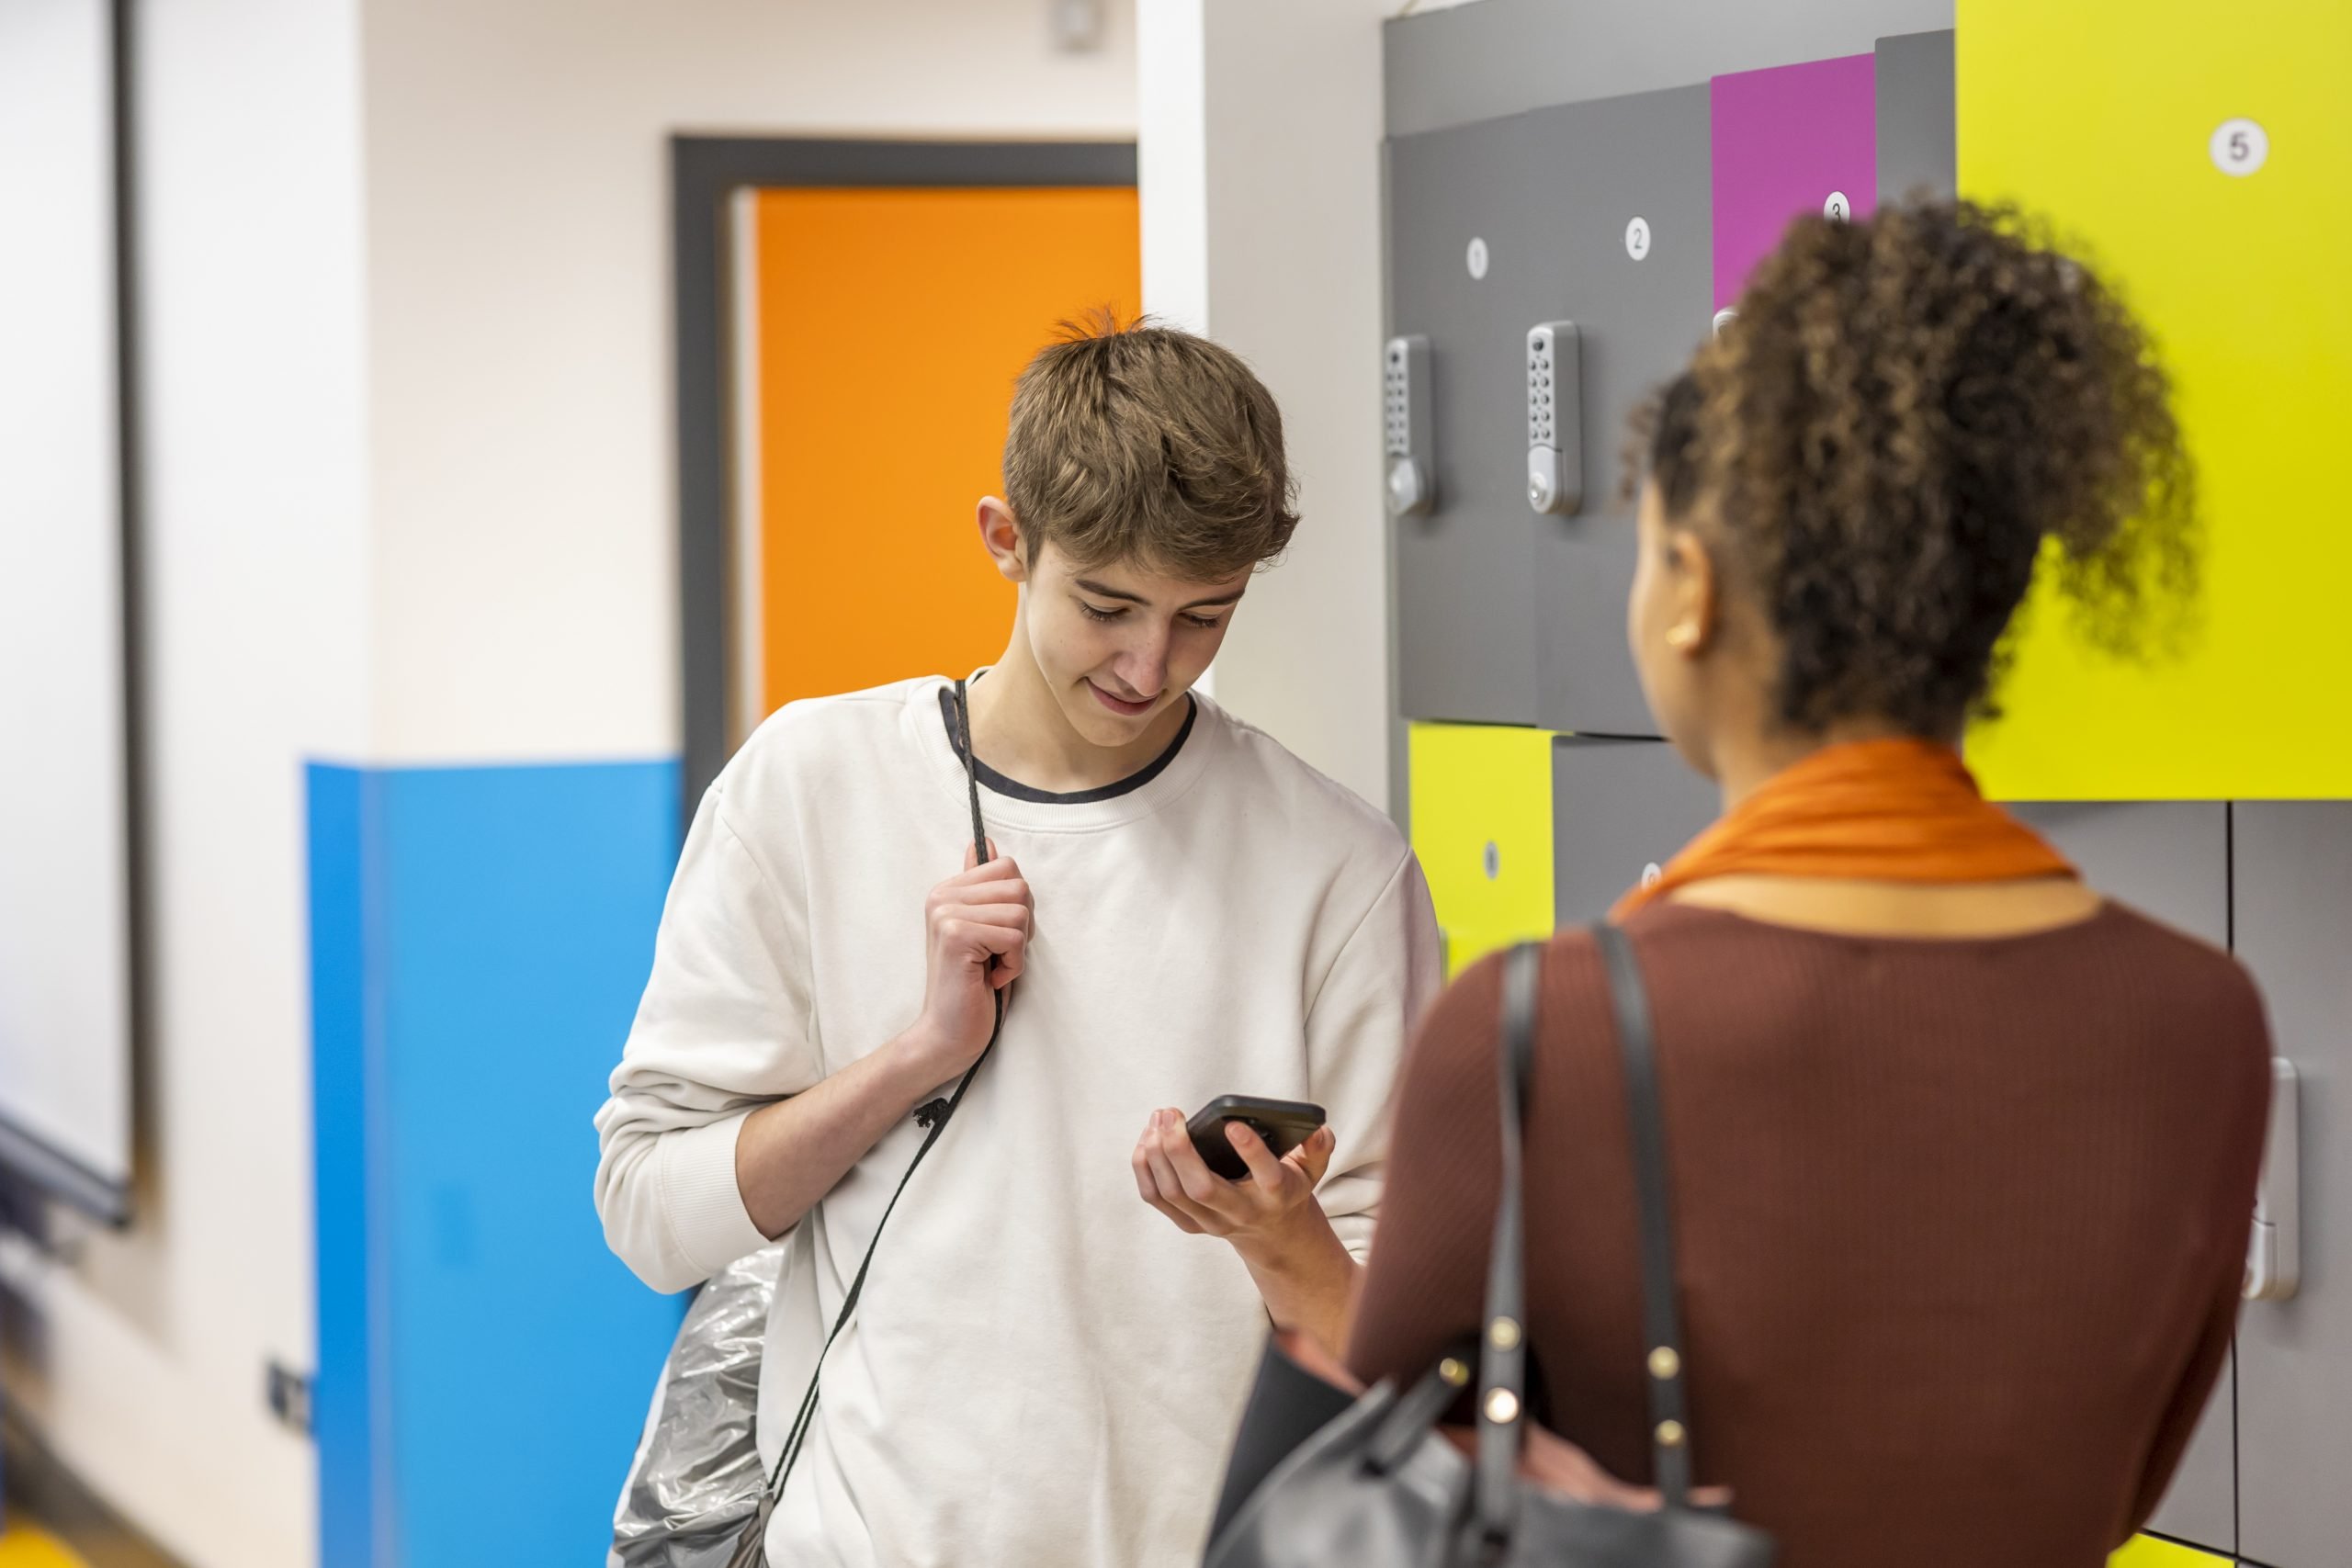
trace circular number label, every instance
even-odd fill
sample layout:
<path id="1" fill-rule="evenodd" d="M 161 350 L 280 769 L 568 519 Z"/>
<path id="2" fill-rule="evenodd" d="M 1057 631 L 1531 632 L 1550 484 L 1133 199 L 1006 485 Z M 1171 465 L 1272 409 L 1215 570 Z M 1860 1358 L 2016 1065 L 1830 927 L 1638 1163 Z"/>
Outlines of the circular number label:
<path id="1" fill-rule="evenodd" d="M 1468 243 L 1465 259 L 1468 274 L 1473 280 L 1483 280 L 1487 274 L 1489 263 L 1488 247 L 1482 237 L 1473 237 Z"/>
<path id="2" fill-rule="evenodd" d="M 1497 880 L 1499 875 L 1499 854 L 1498 843 L 1487 841 L 1483 847 L 1482 864 L 1487 880 Z"/>
<path id="3" fill-rule="evenodd" d="M 1646 888 L 1654 886 L 1663 878 L 1663 868 L 1658 863 L 1648 863 L 1644 868 L 1641 878 L 1641 886 Z"/>
<path id="4" fill-rule="evenodd" d="M 1724 307 L 1714 313 L 1713 320 L 1713 333 L 1719 335 L 1736 318 L 1736 312 L 1734 307 Z"/>
<path id="5" fill-rule="evenodd" d="M 1652 243 L 1651 230 L 1645 218 L 1635 215 L 1626 225 L 1624 242 L 1628 256 L 1637 261 L 1645 259 L 1650 252 Z"/>
<path id="6" fill-rule="evenodd" d="M 2251 175 L 2266 164 L 2268 150 L 2267 132 L 2257 121 L 2239 118 L 2223 122 L 2213 131 L 2208 147 L 2212 163 L 2224 175 L 2238 177 Z"/>
<path id="7" fill-rule="evenodd" d="M 1832 221 L 1843 222 L 1849 220 L 1851 215 L 1851 203 L 1843 191 L 1833 191 L 1827 197 L 1823 208 L 1824 215 Z"/>

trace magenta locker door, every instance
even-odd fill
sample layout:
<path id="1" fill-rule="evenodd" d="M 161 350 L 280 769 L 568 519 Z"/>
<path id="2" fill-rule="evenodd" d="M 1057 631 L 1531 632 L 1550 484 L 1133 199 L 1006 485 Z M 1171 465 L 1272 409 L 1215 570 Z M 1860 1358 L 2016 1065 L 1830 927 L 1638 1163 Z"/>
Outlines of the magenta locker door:
<path id="1" fill-rule="evenodd" d="M 1868 216 L 1877 202 L 1874 57 L 1865 54 L 1714 77 L 1711 80 L 1713 297 L 1716 310 L 1734 304 L 1756 265 L 1776 246 L 1792 218 L 1809 212 L 1843 217 Z"/>

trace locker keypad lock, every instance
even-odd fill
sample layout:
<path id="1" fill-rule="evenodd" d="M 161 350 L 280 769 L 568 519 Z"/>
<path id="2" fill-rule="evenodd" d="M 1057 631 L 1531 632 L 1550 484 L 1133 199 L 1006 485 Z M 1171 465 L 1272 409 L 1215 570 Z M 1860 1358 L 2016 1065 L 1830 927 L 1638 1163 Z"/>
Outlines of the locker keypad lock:
<path id="1" fill-rule="evenodd" d="M 2292 1062 L 2278 1056 L 2272 1061 L 2272 1091 L 2243 1291 L 2247 1301 L 2277 1301 L 2293 1298 L 2300 1286 L 2300 1214 L 2299 1077 Z"/>
<path id="2" fill-rule="evenodd" d="M 1526 334 L 1527 418 L 1528 435 L 1527 494 L 1530 506 L 1537 514 L 1573 515 L 1583 502 L 1579 333 L 1574 321 L 1557 321 L 1536 324 Z"/>
<path id="3" fill-rule="evenodd" d="M 1384 398 L 1386 503 L 1392 516 L 1422 516 L 1433 509 L 1436 498 L 1431 454 L 1430 411 L 1431 395 L 1430 346 L 1427 337 L 1416 334 L 1391 337 L 1384 350 Z"/>

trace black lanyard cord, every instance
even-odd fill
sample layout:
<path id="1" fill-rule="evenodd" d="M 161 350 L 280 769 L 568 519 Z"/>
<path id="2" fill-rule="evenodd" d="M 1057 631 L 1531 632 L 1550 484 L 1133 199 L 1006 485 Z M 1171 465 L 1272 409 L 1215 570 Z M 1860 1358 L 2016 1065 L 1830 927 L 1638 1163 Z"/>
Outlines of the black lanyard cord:
<path id="1" fill-rule="evenodd" d="M 925 1103 L 915 1114 L 927 1134 L 907 1168 L 878 1223 L 824 1345 L 755 1513 L 729 1562 L 729 1568 L 749 1568 L 764 1562 L 765 1527 L 810 1429 L 818 1407 L 822 1364 L 857 1306 L 884 1228 L 916 1171 L 939 1140 L 1001 1032 L 1006 998 L 1001 988 L 994 995 L 995 1021 L 989 1042 L 947 1097 Z M 960 747 L 967 778 L 976 864 L 990 859 L 980 804 L 977 768 L 971 739 L 967 682 L 959 679 L 955 689 Z"/>

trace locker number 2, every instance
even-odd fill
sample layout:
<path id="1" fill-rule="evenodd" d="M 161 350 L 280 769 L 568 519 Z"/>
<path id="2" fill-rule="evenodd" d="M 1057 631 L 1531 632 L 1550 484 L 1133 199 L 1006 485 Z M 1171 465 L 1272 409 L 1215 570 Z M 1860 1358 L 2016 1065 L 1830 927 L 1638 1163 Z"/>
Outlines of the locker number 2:
<path id="1" fill-rule="evenodd" d="M 1834 191 L 1827 197 L 1823 209 L 1825 216 L 1832 221 L 1842 222 L 1849 220 L 1851 215 L 1851 204 L 1846 194 L 1841 191 Z"/>
<path id="2" fill-rule="evenodd" d="M 2266 164 L 2268 150 L 2267 132 L 2258 122 L 2245 118 L 2225 121 L 2213 131 L 2209 149 L 2212 164 L 2224 175 L 2239 177 L 2253 175 Z"/>
<path id="3" fill-rule="evenodd" d="M 1629 222 L 1625 231 L 1625 246 L 1629 257 L 1637 261 L 1645 259 L 1651 250 L 1652 238 L 1650 228 L 1645 218 L 1636 215 Z"/>

